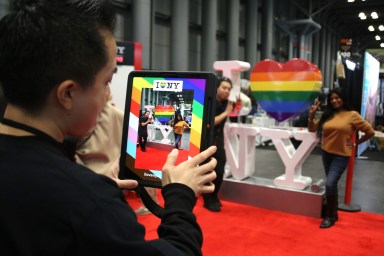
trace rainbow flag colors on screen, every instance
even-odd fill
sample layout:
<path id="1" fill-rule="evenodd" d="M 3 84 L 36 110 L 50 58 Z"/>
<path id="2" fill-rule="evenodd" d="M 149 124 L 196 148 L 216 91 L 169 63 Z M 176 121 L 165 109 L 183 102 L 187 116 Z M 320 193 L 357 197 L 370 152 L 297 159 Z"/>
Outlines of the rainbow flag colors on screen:
<path id="1" fill-rule="evenodd" d="M 166 124 L 174 114 L 174 109 L 172 106 L 168 105 L 165 106 L 159 105 L 155 107 L 155 115 L 158 120 L 161 124 Z"/>
<path id="2" fill-rule="evenodd" d="M 320 71 L 317 66 L 303 59 L 293 59 L 283 64 L 270 60 L 264 60 L 256 64 L 251 74 L 250 80 L 251 86 L 251 90 L 258 103 L 266 112 L 269 116 L 280 122 L 294 117 L 306 111 L 311 105 L 320 92 L 322 84 L 322 76 Z"/>
<path id="3" fill-rule="evenodd" d="M 192 157 L 200 153 L 202 120 L 204 111 L 204 94 L 206 83 L 206 79 L 190 79 L 176 78 L 179 80 L 183 80 L 183 90 L 193 90 L 193 97 L 194 99 L 192 105 L 192 122 L 193 124 L 191 128 L 190 134 L 189 157 Z M 126 153 L 136 160 L 136 146 L 138 134 L 139 117 L 140 109 L 140 105 L 142 94 L 142 88 L 148 88 L 152 89 L 154 80 L 162 80 L 166 81 L 171 80 L 176 80 L 177 79 L 144 77 L 135 77 L 133 81 L 132 98 L 130 107 L 129 128 Z M 168 107 L 166 108 L 158 108 L 159 112 L 155 112 L 157 118 L 167 117 L 167 122 L 174 113 L 172 107 L 172 113 Z"/>

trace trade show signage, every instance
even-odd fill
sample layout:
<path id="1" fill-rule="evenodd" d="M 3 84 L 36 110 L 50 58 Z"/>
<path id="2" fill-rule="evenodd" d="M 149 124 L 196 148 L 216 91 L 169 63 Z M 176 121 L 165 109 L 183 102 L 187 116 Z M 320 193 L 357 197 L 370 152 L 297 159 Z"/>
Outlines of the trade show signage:
<path id="1" fill-rule="evenodd" d="M 136 70 L 142 70 L 142 47 L 141 43 L 137 42 L 117 42 L 117 55 L 116 57 L 117 71 L 114 75 L 110 86 L 112 98 L 112 103 L 118 108 L 124 112 L 125 106 L 125 101 L 127 85 L 128 76 L 131 71 Z"/>

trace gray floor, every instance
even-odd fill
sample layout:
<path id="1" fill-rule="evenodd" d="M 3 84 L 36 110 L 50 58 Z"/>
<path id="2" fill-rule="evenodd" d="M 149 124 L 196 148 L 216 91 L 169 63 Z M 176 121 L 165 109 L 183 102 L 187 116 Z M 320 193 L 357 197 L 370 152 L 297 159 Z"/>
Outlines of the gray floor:
<path id="1" fill-rule="evenodd" d="M 367 159 L 362 159 L 356 158 L 353 179 L 351 204 L 355 204 L 360 207 L 362 211 L 375 213 L 384 214 L 384 152 L 379 152 L 376 150 L 368 150 L 361 155 L 367 157 Z M 276 151 L 274 146 L 259 146 L 256 150 L 256 160 L 257 166 L 255 176 L 260 177 L 273 179 L 278 176 L 284 174 L 284 165 Z M 320 153 L 320 148 L 316 147 L 307 160 L 303 163 L 302 170 L 302 175 L 311 177 L 313 181 L 321 179 L 325 180 L 325 176 Z M 339 182 L 339 202 L 344 204 L 345 200 L 346 171 Z"/>

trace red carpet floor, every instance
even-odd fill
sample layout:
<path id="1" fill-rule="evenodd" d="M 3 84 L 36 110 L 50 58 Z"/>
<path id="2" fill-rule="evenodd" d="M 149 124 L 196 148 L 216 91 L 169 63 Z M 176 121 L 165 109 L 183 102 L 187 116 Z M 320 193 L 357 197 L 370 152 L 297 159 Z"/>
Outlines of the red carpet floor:
<path id="1" fill-rule="evenodd" d="M 142 152 L 139 147 L 138 149 L 137 147 L 135 166 L 135 168 L 141 169 L 156 170 L 162 170 L 163 166 L 166 161 L 168 155 L 171 151 L 162 150 L 146 146 L 146 152 Z M 188 150 L 179 150 L 179 153 L 178 158 L 176 162 L 176 165 L 187 160 L 188 160 Z"/>
<path id="2" fill-rule="evenodd" d="M 378 256 L 384 255 L 384 215 L 361 212 L 355 213 L 339 212 L 339 221 L 330 229 L 319 229 L 321 219 L 285 213 L 223 201 L 223 207 L 221 212 L 217 213 L 210 212 L 202 207 L 203 201 L 200 197 L 194 210 L 204 234 L 203 254 L 209 256 L 231 256 L 260 255 L 264 256 L 305 255 L 350 256 Z M 157 238 L 156 230 L 161 220 L 152 215 L 138 216 L 138 221 L 145 226 L 147 231 L 146 240 Z M 127 196 L 128 203 L 135 209 L 141 205 L 140 199 L 134 194 L 130 192 Z"/>

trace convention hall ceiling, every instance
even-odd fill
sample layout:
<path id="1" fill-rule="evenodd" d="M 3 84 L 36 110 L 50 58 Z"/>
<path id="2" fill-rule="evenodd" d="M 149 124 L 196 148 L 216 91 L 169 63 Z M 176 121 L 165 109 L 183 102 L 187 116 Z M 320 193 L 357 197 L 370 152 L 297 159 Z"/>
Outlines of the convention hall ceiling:
<path id="1" fill-rule="evenodd" d="M 356 0 L 353 2 L 349 2 L 346 0 L 336 0 L 332 8 L 332 14 L 338 17 L 337 21 L 340 25 L 340 33 L 345 37 L 355 38 L 358 42 L 360 48 L 380 48 L 384 49 L 384 47 L 380 47 L 381 43 L 384 45 L 384 0 Z M 376 20 L 370 15 L 374 12 L 378 13 Z M 359 14 L 364 14 L 366 19 L 359 18 Z M 368 30 L 370 26 L 373 31 Z M 376 39 L 377 36 L 381 38 Z"/>
<path id="2" fill-rule="evenodd" d="M 384 64 L 384 0 L 289 0 L 299 11 L 300 19 L 311 18 L 323 28 L 331 29 L 331 31 L 341 39 L 352 39 L 352 48 L 350 49 L 353 58 L 357 60 L 361 58 L 364 51 L 368 50 L 375 58 L 379 60 L 382 65 Z M 275 4 L 279 4 L 279 2 L 284 0 L 275 0 Z"/>

